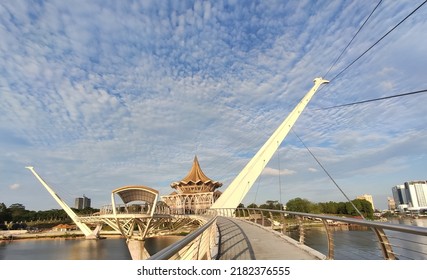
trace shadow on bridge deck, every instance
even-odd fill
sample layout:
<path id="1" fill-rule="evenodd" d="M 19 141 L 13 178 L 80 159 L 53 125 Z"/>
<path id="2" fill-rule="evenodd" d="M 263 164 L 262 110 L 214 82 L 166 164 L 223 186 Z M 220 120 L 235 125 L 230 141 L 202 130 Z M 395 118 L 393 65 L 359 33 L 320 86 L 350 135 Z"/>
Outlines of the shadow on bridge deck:
<path id="1" fill-rule="evenodd" d="M 304 245 L 301 245 L 296 241 L 288 237 L 246 221 L 232 218 L 218 217 L 217 222 L 220 236 L 218 258 L 220 260 L 314 260 L 325 259 L 324 255 Z"/>

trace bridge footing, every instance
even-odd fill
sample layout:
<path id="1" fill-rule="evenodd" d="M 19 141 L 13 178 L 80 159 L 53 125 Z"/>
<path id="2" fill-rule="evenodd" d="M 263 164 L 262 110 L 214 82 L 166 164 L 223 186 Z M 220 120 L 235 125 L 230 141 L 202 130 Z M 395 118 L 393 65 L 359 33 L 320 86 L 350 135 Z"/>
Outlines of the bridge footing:
<path id="1" fill-rule="evenodd" d="M 140 240 L 128 239 L 127 242 L 127 244 L 132 260 L 144 260 L 149 258 L 150 256 L 146 249 L 144 245 L 144 241 Z"/>

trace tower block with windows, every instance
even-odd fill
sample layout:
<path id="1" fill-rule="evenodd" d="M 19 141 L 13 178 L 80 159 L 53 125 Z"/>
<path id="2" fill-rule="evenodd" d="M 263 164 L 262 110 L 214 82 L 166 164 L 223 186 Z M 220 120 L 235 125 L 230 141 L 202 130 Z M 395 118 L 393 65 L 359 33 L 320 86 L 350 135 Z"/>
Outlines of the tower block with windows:
<path id="1" fill-rule="evenodd" d="M 171 183 L 171 187 L 176 190 L 169 195 L 162 196 L 162 200 L 170 207 L 172 213 L 181 214 L 186 214 L 197 213 L 197 210 L 206 209 L 210 208 L 213 203 L 219 198 L 222 193 L 216 189 L 222 186 L 222 183 L 211 179 L 204 174 L 200 167 L 197 156 L 195 156 L 192 167 L 186 177 L 179 181 Z"/>

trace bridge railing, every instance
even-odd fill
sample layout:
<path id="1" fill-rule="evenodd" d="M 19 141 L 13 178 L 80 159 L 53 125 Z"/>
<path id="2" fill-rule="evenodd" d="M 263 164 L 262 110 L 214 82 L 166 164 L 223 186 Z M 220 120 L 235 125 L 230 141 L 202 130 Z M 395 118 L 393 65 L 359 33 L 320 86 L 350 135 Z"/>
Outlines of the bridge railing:
<path id="1" fill-rule="evenodd" d="M 116 214 L 149 214 L 152 206 L 148 204 L 144 205 L 138 204 L 118 204 L 120 205 L 116 205 Z M 170 214 L 170 208 L 163 204 L 156 204 L 155 214 Z M 104 215 L 114 214 L 113 207 L 110 203 L 110 205 L 105 205 L 101 207 L 99 214 Z"/>
<path id="2" fill-rule="evenodd" d="M 337 258 L 352 259 L 427 259 L 427 228 L 415 226 L 397 224 L 393 224 L 388 222 L 378 222 L 360 219 L 316 214 L 312 214 L 277 210 L 244 208 L 238 208 L 236 209 L 216 209 L 218 215 L 243 219 L 280 232 L 293 238 L 299 242 L 313 248 L 322 253 L 329 259 L 337 259 L 335 255 L 341 255 Z M 342 231 L 348 231 L 352 233 L 351 238 L 343 238 Z M 316 231 L 316 239 L 311 238 Z M 325 240 L 318 240 L 320 236 Z M 325 244 L 319 247 L 319 243 Z M 356 243 L 361 245 L 357 248 Z M 340 250 L 344 252 L 336 252 Z"/>
<path id="3" fill-rule="evenodd" d="M 166 248 L 149 258 L 153 260 L 174 259 L 215 259 L 219 244 L 216 223 L 217 216 L 231 217 L 244 220 L 281 233 L 324 254 L 327 259 L 427 259 L 427 228 L 407 225 L 394 224 L 386 222 L 378 222 L 360 219 L 325 215 L 265 209 L 239 208 L 235 209 L 217 209 L 207 210 L 196 215 L 186 215 L 198 219 L 205 219 L 205 224 L 178 242 Z M 342 236 L 343 232 L 355 234 Z"/>
<path id="4" fill-rule="evenodd" d="M 209 210 L 202 210 L 195 214 L 189 215 L 188 216 L 200 221 L 201 220 L 205 222 L 202 226 L 179 241 L 167 247 L 152 256 L 147 260 L 210 260 L 216 257 L 218 250 L 218 235 L 216 223 L 217 215 L 215 211 Z"/>

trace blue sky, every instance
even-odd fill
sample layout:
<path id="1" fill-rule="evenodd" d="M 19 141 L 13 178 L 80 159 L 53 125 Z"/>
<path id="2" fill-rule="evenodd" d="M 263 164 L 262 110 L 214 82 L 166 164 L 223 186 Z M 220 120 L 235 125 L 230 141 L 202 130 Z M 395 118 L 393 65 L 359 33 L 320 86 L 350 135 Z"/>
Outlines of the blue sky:
<path id="1" fill-rule="evenodd" d="M 126 185 L 145 185 L 159 190 L 162 195 L 171 193 L 170 183 L 183 178 L 189 170 L 195 154 L 207 176 L 228 185 L 313 84 L 314 78 L 324 75 L 375 6 L 377 1 L 75 1 L 14 1 L 0 4 L 0 201 L 6 204 L 21 203 L 31 210 L 45 210 L 59 207 L 25 167 L 31 165 L 72 206 L 75 197 L 85 195 L 91 198 L 94 208 L 109 203 L 111 190 Z M 318 92 L 293 128 L 350 198 L 367 193 L 372 194 L 376 208 L 385 208 L 393 186 L 411 180 L 427 180 L 427 116 L 426 111 L 427 93 L 352 106 L 325 110 L 318 109 L 346 103 L 427 89 L 427 36 L 427 6 L 424 6 L 340 76 Z M 243 202 L 260 204 L 269 199 L 287 201 L 297 196 L 316 202 L 346 200 L 313 159 L 295 135 L 291 132 Z M 331 79 L 414 9 L 424 1 L 387 1 L 383 2 L 326 78 Z"/>

